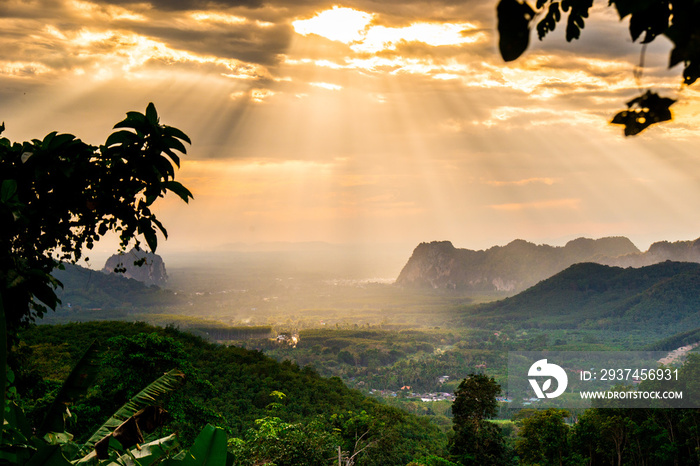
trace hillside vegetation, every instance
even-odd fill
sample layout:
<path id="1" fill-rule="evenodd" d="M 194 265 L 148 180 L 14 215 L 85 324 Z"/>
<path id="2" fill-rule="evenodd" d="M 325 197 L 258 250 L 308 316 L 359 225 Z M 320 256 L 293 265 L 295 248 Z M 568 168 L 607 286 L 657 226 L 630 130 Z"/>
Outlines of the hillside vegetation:
<path id="1" fill-rule="evenodd" d="M 447 438 L 436 426 L 398 409 L 387 406 L 346 387 L 339 378 L 322 378 L 312 369 L 284 361 L 280 363 L 256 351 L 207 343 L 200 338 L 169 328 L 158 328 L 139 323 L 111 322 L 86 323 L 35 327 L 22 333 L 19 347 L 17 389 L 23 396 L 24 407 L 32 423 L 38 425 L 68 372 L 92 341 L 99 341 L 101 358 L 99 375 L 85 397 L 78 399 L 70 409 L 76 415 L 70 420 L 69 431 L 91 433 L 122 404 L 150 382 L 172 368 L 178 368 L 186 374 L 186 384 L 165 401 L 173 419 L 166 430 L 179 432 L 184 444 L 190 443 L 204 424 L 209 423 L 222 427 L 231 438 L 244 438 L 256 429 L 256 420 L 274 417 L 285 423 L 314 426 L 314 434 L 305 432 L 311 440 L 318 439 L 318 432 L 333 433 L 334 445 L 324 441 L 325 455 L 330 458 L 338 446 L 349 452 L 370 445 L 362 454 L 362 465 L 404 465 L 420 455 L 445 453 Z M 280 400 L 274 393 L 284 394 Z"/>
<path id="2" fill-rule="evenodd" d="M 141 282 L 124 276 L 120 274 L 107 274 L 75 265 L 65 264 L 64 270 L 55 269 L 51 274 L 64 285 L 56 290 L 57 297 L 61 300 L 61 304 L 57 310 L 58 314 L 77 320 L 85 317 L 89 318 L 91 314 L 98 316 L 102 310 L 114 310 L 124 312 L 147 309 L 175 304 L 177 300 L 171 291 L 161 289 L 155 286 L 148 286 Z M 49 318 L 56 315 L 50 312 Z"/>
<path id="3" fill-rule="evenodd" d="M 556 329 L 565 328 L 619 330 L 628 331 L 653 329 L 658 338 L 697 327 L 700 304 L 700 264 L 668 261 L 638 269 L 613 267 L 590 263 L 577 264 L 513 297 L 464 310 L 464 322 L 478 325 L 497 326 L 504 321 L 528 328 Z"/>

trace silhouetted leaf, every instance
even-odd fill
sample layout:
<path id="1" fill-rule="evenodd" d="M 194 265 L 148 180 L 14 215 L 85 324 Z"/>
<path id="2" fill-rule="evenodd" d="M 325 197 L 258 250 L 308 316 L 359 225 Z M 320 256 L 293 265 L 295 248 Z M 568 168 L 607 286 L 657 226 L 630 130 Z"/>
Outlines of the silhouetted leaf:
<path id="1" fill-rule="evenodd" d="M 57 304 L 60 302 L 55 293 L 53 286 L 48 283 L 37 284 L 34 288 L 34 297 L 52 309 L 55 309 Z"/>
<path id="2" fill-rule="evenodd" d="M 499 42 L 499 50 L 504 61 L 512 61 L 518 58 L 527 49 L 529 42 L 530 22 L 534 16 L 534 10 L 526 3 L 521 3 L 516 0 L 501 0 L 497 7 Z"/>
<path id="3" fill-rule="evenodd" d="M 159 122 L 157 112 L 153 103 L 149 103 L 146 109 L 146 113 L 145 116 L 148 122 L 152 124 L 153 126 L 157 126 Z"/>
<path id="4" fill-rule="evenodd" d="M 119 123 L 115 124 L 113 128 L 131 128 L 141 132 L 145 132 L 146 125 L 147 121 L 145 116 L 138 112 L 127 112 L 127 117 Z"/>
<path id="5" fill-rule="evenodd" d="M 47 150 L 53 151 L 56 150 L 64 149 L 68 147 L 74 142 L 76 142 L 76 137 L 71 134 L 58 134 L 53 137 L 48 146 Z"/>
<path id="6" fill-rule="evenodd" d="M 166 137 L 164 140 L 165 143 L 169 148 L 177 150 L 183 153 L 186 153 L 186 149 L 184 145 L 177 139 L 173 137 Z"/>
<path id="7" fill-rule="evenodd" d="M 559 3 L 551 3 L 548 11 L 544 18 L 537 24 L 538 38 L 541 40 L 550 32 L 555 30 L 556 24 L 561 18 L 561 13 L 559 7 Z M 538 2 L 538 8 L 540 8 L 540 2 Z"/>
<path id="8" fill-rule="evenodd" d="M 177 194 L 180 198 L 186 202 L 188 202 L 190 198 L 194 198 L 193 197 L 192 193 L 185 187 L 180 183 L 176 181 L 168 181 L 162 184 L 167 189 Z"/>
<path id="9" fill-rule="evenodd" d="M 674 66 L 680 63 L 685 60 L 686 52 L 681 46 L 677 45 L 672 49 L 670 55 L 669 64 L 669 68 Z"/>
<path id="10" fill-rule="evenodd" d="M 128 131 L 119 131 L 111 134 L 107 139 L 105 143 L 107 147 L 117 144 L 128 144 L 136 142 L 139 138 L 135 133 Z"/>
<path id="11" fill-rule="evenodd" d="M 171 149 L 167 148 L 162 151 L 165 153 L 169 156 L 174 164 L 179 168 L 180 168 L 180 158 Z"/>
<path id="12" fill-rule="evenodd" d="M 683 72 L 684 82 L 686 85 L 690 85 L 694 83 L 700 76 L 700 64 L 697 59 L 687 65 Z"/>
<path id="13" fill-rule="evenodd" d="M 167 180 L 170 178 L 174 178 L 175 170 L 171 162 L 167 157 L 159 156 L 152 162 L 152 166 L 157 169 L 161 176 Z"/>
<path id="14" fill-rule="evenodd" d="M 50 133 L 45 136 L 41 143 L 41 147 L 43 150 L 47 150 L 52 140 L 55 136 L 58 133 L 55 131 Z"/>
<path id="15" fill-rule="evenodd" d="M 618 12 L 620 19 L 622 19 L 633 12 L 638 10 L 640 4 L 640 0 L 610 0 L 610 4 L 614 4 Z"/>
<path id="16" fill-rule="evenodd" d="M 695 82 L 700 76 L 700 22 L 696 21 L 700 14 L 700 3 L 694 2 L 674 2 L 673 5 L 671 25 L 664 31 L 664 35 L 673 42 L 674 46 L 670 54 L 669 68 L 681 63 L 685 65 L 683 72 L 684 83 L 689 85 Z"/>
<path id="17" fill-rule="evenodd" d="M 164 126 L 163 131 L 165 135 L 172 136 L 176 137 L 185 141 L 191 145 L 191 141 L 189 137 L 183 132 L 177 128 L 169 126 Z"/>
<path id="18" fill-rule="evenodd" d="M 642 43 L 649 43 L 657 36 L 664 33 L 669 26 L 669 22 L 671 13 L 668 0 L 659 0 L 650 3 L 644 8 L 633 12 L 630 21 L 629 30 L 633 41 L 636 41 L 642 33 L 646 33 Z M 640 2 L 641 6 L 647 2 Z"/>
<path id="19" fill-rule="evenodd" d="M 625 136 L 630 136 L 638 134 L 652 124 L 670 120 L 673 118 L 669 107 L 676 101 L 673 99 L 661 97 L 657 94 L 648 90 L 645 94 L 632 100 L 627 103 L 628 109 L 620 112 L 612 119 L 611 124 L 620 124 L 625 126 L 624 132 Z"/>
<path id="20" fill-rule="evenodd" d="M 2 184 L 0 187 L 0 202 L 4 203 L 8 203 L 15 195 L 17 190 L 17 182 L 14 180 L 3 180 Z"/>
<path id="21" fill-rule="evenodd" d="M 588 18 L 588 13 L 593 4 L 593 0 L 563 0 L 561 3 L 562 10 L 566 12 L 571 10 L 568 17 L 566 33 L 566 40 L 571 41 L 580 37 L 580 31 L 585 27 L 584 18 Z"/>
<path id="22" fill-rule="evenodd" d="M 160 221 L 155 218 L 152 218 L 153 223 L 156 225 L 166 239 L 167 239 L 168 235 L 167 231 L 164 226 Z"/>
<path id="23" fill-rule="evenodd" d="M 155 253 L 157 246 L 157 238 L 156 233 L 152 226 L 150 219 L 146 218 L 139 219 L 138 232 L 143 235 L 151 251 Z"/>

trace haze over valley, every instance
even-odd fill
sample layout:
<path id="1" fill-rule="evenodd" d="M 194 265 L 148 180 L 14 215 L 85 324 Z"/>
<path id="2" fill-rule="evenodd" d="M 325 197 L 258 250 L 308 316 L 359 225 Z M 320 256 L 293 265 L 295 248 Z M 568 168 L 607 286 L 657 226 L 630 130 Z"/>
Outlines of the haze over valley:
<path id="1" fill-rule="evenodd" d="M 112 273 L 108 275 L 82 268 L 70 268 L 55 275 L 66 284 L 59 295 L 64 302 L 55 314 L 48 314 L 46 323 L 110 319 L 139 320 L 163 326 L 174 325 L 216 341 L 266 347 L 262 341 L 285 333 L 305 342 L 305 332 L 313 330 L 338 331 L 363 329 L 384 332 L 418 330 L 451 335 L 446 346 L 475 337 L 492 341 L 494 331 L 508 340 L 540 334 L 542 347 L 551 347 L 566 334 L 567 348 L 594 343 L 630 349 L 699 327 L 695 287 L 700 271 L 691 264 L 700 261 L 696 241 L 658 242 L 643 253 L 624 237 L 596 239 L 580 238 L 558 248 L 519 240 L 482 251 L 460 250 L 445 242 L 424 243 L 417 246 L 409 258 L 387 249 L 361 255 L 352 247 L 324 244 L 271 245 L 267 250 L 230 251 L 182 256 L 172 266 L 167 265 L 167 285 L 159 290 Z M 143 267 L 163 268 L 161 261 L 150 258 Z M 133 260 L 127 253 L 119 264 Z M 629 264 L 657 264 L 630 268 Z M 581 295 L 571 294 L 573 285 Z M 624 264 L 627 269 L 607 264 Z M 404 279 L 409 273 L 415 280 Z M 128 266 L 140 273 L 141 268 Z"/>
<path id="2" fill-rule="evenodd" d="M 0 460 L 23 466 L 143 464 L 157 466 L 428 466 L 639 465 L 688 466 L 700 463 L 700 307 L 700 95 L 699 2 L 684 0 L 478 0 L 349 1 L 342 3 L 277 0 L 3 0 L 0 6 L 0 335 L 0 437 Z M 640 370 L 613 380 L 599 398 L 585 398 L 573 381 L 603 380 L 594 373 L 622 353 L 643 354 Z M 639 410 L 616 400 L 646 393 L 652 400 Z"/>

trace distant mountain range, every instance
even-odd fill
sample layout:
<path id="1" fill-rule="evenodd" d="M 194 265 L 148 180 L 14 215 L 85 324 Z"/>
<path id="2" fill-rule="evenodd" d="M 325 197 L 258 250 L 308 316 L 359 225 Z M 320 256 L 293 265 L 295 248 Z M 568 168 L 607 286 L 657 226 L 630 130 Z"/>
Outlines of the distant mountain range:
<path id="1" fill-rule="evenodd" d="M 575 264 L 563 271 L 510 298 L 470 308 L 463 318 L 476 324 L 490 323 L 497 326 L 502 326 L 508 323 L 518 327 L 550 328 L 585 328 L 607 330 L 653 329 L 654 335 L 659 337 L 690 329 L 697 329 L 700 324 L 700 263 L 668 261 L 639 268 L 621 268 L 592 263 Z"/>
<path id="2" fill-rule="evenodd" d="M 513 295 L 534 285 L 577 263 L 588 262 L 621 267 L 640 267 L 666 261 L 700 262 L 700 240 L 653 243 L 647 252 L 642 252 L 626 237 L 608 237 L 599 239 L 578 238 L 561 247 L 538 245 L 522 240 L 516 240 L 504 246 L 498 246 L 478 251 L 455 248 L 450 241 L 422 243 L 417 246 L 395 282 L 398 286 L 418 288 L 451 289 L 479 292 L 501 291 L 506 295 Z"/>

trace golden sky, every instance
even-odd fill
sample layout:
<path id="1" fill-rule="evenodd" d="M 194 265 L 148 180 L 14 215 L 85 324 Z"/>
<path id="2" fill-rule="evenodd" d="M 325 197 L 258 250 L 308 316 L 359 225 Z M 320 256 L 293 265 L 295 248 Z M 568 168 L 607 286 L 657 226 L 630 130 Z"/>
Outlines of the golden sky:
<path id="1" fill-rule="evenodd" d="M 171 235 L 163 250 L 213 249 L 234 242 L 304 241 L 415 246 L 418 242 L 449 239 L 457 246 L 476 250 L 520 238 L 539 243 L 561 244 L 570 238 L 625 235 L 643 249 L 656 240 L 694 239 L 700 236 L 700 141 L 698 129 L 700 98 L 694 88 L 680 88 L 680 69 L 667 70 L 669 44 L 661 37 L 648 50 L 641 84 L 632 75 L 640 50 L 606 2 L 598 2 L 579 42 L 566 44 L 560 28 L 542 43 L 533 36 L 531 47 L 521 59 L 505 65 L 497 52 L 495 1 L 350 1 L 339 3 L 310 1 L 156 0 L 136 2 L 117 0 L 4 0 L 0 5 L 0 109 L 11 141 L 40 138 L 52 130 L 71 133 L 99 145 L 128 110 L 143 111 L 150 100 L 155 103 L 163 123 L 181 128 L 194 142 L 178 176 L 196 196 L 188 207 L 177 199 L 166 200 L 157 209 Z M 673 107 L 676 120 L 627 140 L 608 120 L 637 92 L 640 84 L 681 100 Z"/>

